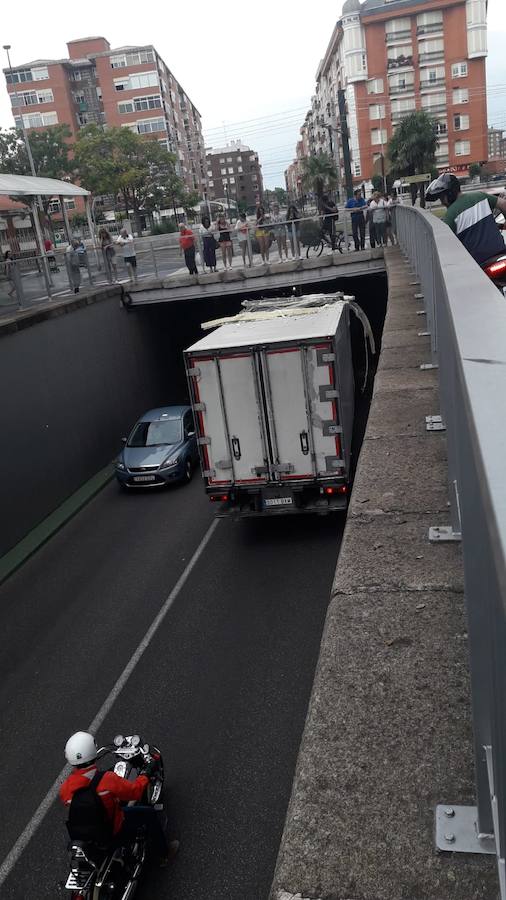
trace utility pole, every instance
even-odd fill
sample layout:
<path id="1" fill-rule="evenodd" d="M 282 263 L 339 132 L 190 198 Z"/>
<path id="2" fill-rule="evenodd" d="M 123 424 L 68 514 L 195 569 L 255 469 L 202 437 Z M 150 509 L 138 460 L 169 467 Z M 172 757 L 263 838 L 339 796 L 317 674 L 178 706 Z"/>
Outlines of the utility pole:
<path id="1" fill-rule="evenodd" d="M 353 197 L 353 185 L 351 169 L 351 162 L 349 144 L 349 135 L 347 119 L 345 92 L 343 89 L 338 89 L 338 102 L 340 121 L 340 127 L 343 150 L 343 157 L 346 189 L 347 197 Z"/>

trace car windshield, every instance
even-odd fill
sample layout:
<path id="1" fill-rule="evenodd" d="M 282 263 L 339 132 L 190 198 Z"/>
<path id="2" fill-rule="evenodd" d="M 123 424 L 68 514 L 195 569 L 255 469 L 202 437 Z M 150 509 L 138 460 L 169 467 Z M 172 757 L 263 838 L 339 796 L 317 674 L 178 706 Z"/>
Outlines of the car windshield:
<path id="1" fill-rule="evenodd" d="M 179 419 L 165 419 L 148 422 L 148 421 L 139 422 L 134 429 L 129 439 L 128 444 L 129 447 L 147 447 L 160 446 L 174 444 L 181 440 L 181 423 Z"/>

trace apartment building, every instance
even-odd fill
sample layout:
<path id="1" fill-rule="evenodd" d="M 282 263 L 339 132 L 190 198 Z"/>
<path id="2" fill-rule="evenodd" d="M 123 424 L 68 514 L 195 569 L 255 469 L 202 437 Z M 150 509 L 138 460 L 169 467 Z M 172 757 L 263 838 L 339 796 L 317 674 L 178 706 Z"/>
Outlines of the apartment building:
<path id="1" fill-rule="evenodd" d="M 353 179 L 358 183 L 370 179 L 385 156 L 388 141 L 402 117 L 416 110 L 424 109 L 436 120 L 439 139 L 436 164 L 442 170 L 449 170 L 465 175 L 471 162 L 484 162 L 488 159 L 485 58 L 487 54 L 487 0 L 346 0 L 316 75 L 316 87 L 311 106 L 312 135 L 309 153 L 332 152 L 342 167 L 341 135 L 338 122 L 337 93 L 341 88 L 345 93 Z M 307 117 L 300 134 L 307 126 Z"/>
<path id="2" fill-rule="evenodd" d="M 506 141 L 503 130 L 492 127 L 488 129 L 488 160 L 500 158 L 506 159 Z"/>
<path id="3" fill-rule="evenodd" d="M 21 116 L 27 129 L 38 129 L 65 122 L 75 138 L 81 128 L 90 123 L 126 127 L 148 139 L 156 140 L 176 155 L 178 172 L 189 189 L 203 191 L 206 185 L 205 166 L 205 153 L 200 114 L 153 45 L 112 48 L 104 37 L 89 37 L 67 43 L 69 58 L 57 60 L 42 59 L 4 70 L 16 125 L 21 127 Z"/>
<path id="4" fill-rule="evenodd" d="M 248 146 L 239 141 L 229 142 L 225 147 L 216 149 L 208 148 L 206 152 L 206 172 L 208 187 L 208 196 L 210 200 L 218 200 L 229 199 L 249 208 L 253 207 L 262 201 L 263 193 L 263 183 L 261 167 L 258 154 Z"/>

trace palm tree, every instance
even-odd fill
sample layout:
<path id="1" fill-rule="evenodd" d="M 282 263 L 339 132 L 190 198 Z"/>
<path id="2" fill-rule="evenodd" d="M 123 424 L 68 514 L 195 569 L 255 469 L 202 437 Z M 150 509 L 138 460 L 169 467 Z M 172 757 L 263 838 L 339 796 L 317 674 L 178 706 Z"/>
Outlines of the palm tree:
<path id="1" fill-rule="evenodd" d="M 332 189 L 338 183 L 338 176 L 336 167 L 330 155 L 326 153 L 322 153 L 304 159 L 302 165 L 303 169 L 302 184 L 305 189 L 313 190 L 317 198 L 319 208 L 321 204 L 321 200 L 325 190 Z"/>
<path id="2" fill-rule="evenodd" d="M 388 144 L 387 152 L 392 165 L 392 170 L 397 177 L 410 176 L 430 172 L 434 166 L 436 150 L 439 144 L 437 133 L 437 124 L 424 110 L 419 110 L 403 118 L 395 130 Z M 424 195 L 424 187 L 421 185 L 421 205 L 425 206 Z M 414 205 L 416 198 L 416 185 L 413 185 L 414 191 L 412 195 Z"/>

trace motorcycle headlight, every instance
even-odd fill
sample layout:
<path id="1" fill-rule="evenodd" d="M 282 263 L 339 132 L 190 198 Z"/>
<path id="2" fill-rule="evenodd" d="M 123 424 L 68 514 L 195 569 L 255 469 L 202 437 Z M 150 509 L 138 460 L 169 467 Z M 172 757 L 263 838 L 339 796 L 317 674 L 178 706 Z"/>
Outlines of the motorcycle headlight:
<path id="1" fill-rule="evenodd" d="M 164 460 L 160 466 L 161 469 L 172 467 L 176 466 L 179 462 L 180 461 L 179 457 L 169 457 Z"/>

